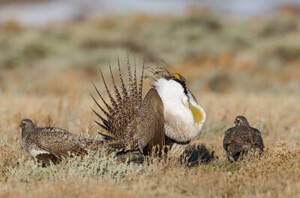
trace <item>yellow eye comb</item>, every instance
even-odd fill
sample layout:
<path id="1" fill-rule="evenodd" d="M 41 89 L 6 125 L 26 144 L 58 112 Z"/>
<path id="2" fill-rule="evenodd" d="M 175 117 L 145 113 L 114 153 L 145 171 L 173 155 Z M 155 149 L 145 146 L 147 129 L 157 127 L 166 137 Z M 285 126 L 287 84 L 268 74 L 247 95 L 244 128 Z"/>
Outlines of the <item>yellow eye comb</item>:
<path id="1" fill-rule="evenodd" d="M 181 80 L 181 75 L 177 73 L 174 73 L 173 75 L 176 79 Z"/>

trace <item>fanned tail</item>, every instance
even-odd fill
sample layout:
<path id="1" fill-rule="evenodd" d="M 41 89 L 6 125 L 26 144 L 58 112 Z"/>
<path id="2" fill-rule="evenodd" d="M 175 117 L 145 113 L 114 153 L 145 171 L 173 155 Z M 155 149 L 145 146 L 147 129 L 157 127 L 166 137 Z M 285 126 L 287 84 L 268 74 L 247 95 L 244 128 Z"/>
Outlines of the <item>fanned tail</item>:
<path id="1" fill-rule="evenodd" d="M 133 92 L 134 90 L 134 97 L 138 102 L 138 96 L 139 98 L 138 94 L 138 90 L 139 92 L 137 85 L 137 75 L 136 66 L 137 68 L 136 64 L 136 60 L 135 59 L 134 66 L 134 76 L 133 83 L 132 87 L 134 87 Z"/>
<path id="2" fill-rule="evenodd" d="M 117 102 L 117 106 L 119 107 L 120 106 L 120 102 L 122 102 L 122 98 L 120 93 L 116 85 L 113 75 L 111 66 L 109 63 L 109 67 L 112 80 L 115 92 L 115 95 L 117 99 L 118 104 Z"/>
<path id="3" fill-rule="evenodd" d="M 116 102 L 112 96 L 110 92 L 110 90 L 109 90 L 107 85 L 103 74 L 101 70 L 100 71 L 100 72 L 104 85 L 106 89 L 106 91 L 110 99 L 110 101 L 115 109 L 117 109 L 118 106 Z"/>
<path id="4" fill-rule="evenodd" d="M 128 97 L 127 89 L 126 89 L 124 81 L 122 75 L 120 66 L 120 62 L 119 58 L 117 59 L 118 63 L 119 76 L 121 83 L 122 93 L 124 98 L 127 99 Z"/>
<path id="5" fill-rule="evenodd" d="M 127 138 L 132 136 L 131 132 L 126 131 L 126 128 L 131 121 L 135 118 L 138 109 L 142 102 L 142 98 L 144 71 L 144 65 L 143 63 L 140 79 L 138 84 L 137 66 L 134 63 L 134 70 L 132 73 L 130 61 L 128 57 L 127 62 L 128 82 L 127 89 L 121 70 L 121 66 L 119 58 L 117 60 L 118 70 L 118 74 L 121 85 L 118 87 L 114 78 L 111 65 L 109 64 L 110 75 L 112 84 L 114 91 L 114 97 L 111 91 L 108 86 L 103 74 L 101 70 L 100 73 L 105 89 L 107 95 L 109 99 L 109 103 L 104 99 L 103 95 L 99 90 L 93 82 L 93 86 L 96 92 L 100 99 L 99 102 L 92 94 L 91 96 L 96 105 L 100 111 L 98 113 L 96 110 L 92 109 L 98 119 L 99 120 L 95 120 L 96 124 L 105 130 L 106 130 L 105 135 L 115 140 L 123 140 Z"/>
<path id="6" fill-rule="evenodd" d="M 139 91 L 138 96 L 139 94 L 139 100 L 142 101 L 143 87 L 144 72 L 144 68 L 145 66 L 144 61 L 142 67 L 142 72 L 139 84 Z"/>

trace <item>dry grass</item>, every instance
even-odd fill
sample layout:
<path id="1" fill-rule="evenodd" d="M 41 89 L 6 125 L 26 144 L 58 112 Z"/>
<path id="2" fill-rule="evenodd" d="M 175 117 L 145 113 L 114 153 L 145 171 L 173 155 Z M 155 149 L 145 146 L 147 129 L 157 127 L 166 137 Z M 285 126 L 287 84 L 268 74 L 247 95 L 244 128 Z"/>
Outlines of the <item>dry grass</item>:
<path id="1" fill-rule="evenodd" d="M 30 89 L 20 93 L 8 92 L 0 96 L 1 115 L 0 130 L 1 139 L 0 144 L 0 197 L 54 197 L 96 197 L 101 196 L 108 197 L 139 197 L 143 196 L 152 197 L 180 197 L 184 196 L 193 197 L 298 197 L 300 192 L 300 134 L 300 109 L 299 104 L 300 98 L 298 94 L 283 95 L 277 94 L 249 94 L 236 92 L 228 94 L 217 94 L 209 92 L 196 93 L 200 102 L 206 109 L 208 116 L 203 133 L 196 142 L 205 143 L 210 150 L 215 150 L 218 159 L 210 164 L 188 169 L 177 164 L 168 164 L 157 162 L 149 166 L 124 165 L 116 163 L 112 158 L 91 154 L 82 160 L 76 158 L 55 167 L 41 168 L 20 148 L 20 135 L 18 124 L 23 117 L 30 117 L 41 125 L 54 125 L 66 128 L 75 133 L 98 138 L 96 134 L 97 128 L 92 122 L 94 116 L 90 110 L 92 102 L 88 95 L 88 91 L 82 87 L 89 85 L 84 83 L 78 88 L 76 83 L 62 83 L 69 92 L 45 93 L 35 94 Z M 243 114 L 247 116 L 251 124 L 262 130 L 266 148 L 264 155 L 260 159 L 254 158 L 233 164 L 228 162 L 222 148 L 223 132 L 233 124 L 233 120 L 236 114 Z M 46 81 L 41 88 L 48 90 L 55 90 L 54 86 L 52 81 Z M 73 79 L 75 74 L 69 73 Z M 68 80 L 68 73 L 64 74 Z M 81 79 L 83 83 L 87 79 Z M 82 89 L 80 95 L 78 89 Z"/>

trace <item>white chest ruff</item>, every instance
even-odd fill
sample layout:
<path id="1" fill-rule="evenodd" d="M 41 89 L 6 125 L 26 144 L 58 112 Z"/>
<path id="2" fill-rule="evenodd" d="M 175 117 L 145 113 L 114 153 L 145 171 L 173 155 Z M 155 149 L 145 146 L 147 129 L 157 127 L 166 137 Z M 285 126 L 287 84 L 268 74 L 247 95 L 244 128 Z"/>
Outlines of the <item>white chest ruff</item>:
<path id="1" fill-rule="evenodd" d="M 173 114 L 173 112 L 165 112 L 165 132 L 168 137 L 175 140 L 179 142 L 186 142 L 191 140 L 199 136 L 200 134 L 201 128 L 199 128 L 199 125 L 192 122 L 188 122 L 191 120 L 185 120 L 185 118 L 180 116 L 178 115 L 180 114 Z"/>
<path id="2" fill-rule="evenodd" d="M 184 90 L 182 86 L 177 82 L 172 80 L 167 80 L 163 78 L 156 81 L 155 86 L 163 102 L 164 106 L 165 128 L 165 132 L 168 137 L 175 140 L 180 142 L 184 142 L 189 141 L 199 136 L 206 117 L 204 111 L 196 102 L 192 97 L 189 92 L 189 98 L 185 93 L 184 95 Z M 197 108 L 198 108 L 203 116 L 203 119 L 197 124 L 194 119 L 193 114 L 189 107 L 189 103 L 191 103 Z"/>

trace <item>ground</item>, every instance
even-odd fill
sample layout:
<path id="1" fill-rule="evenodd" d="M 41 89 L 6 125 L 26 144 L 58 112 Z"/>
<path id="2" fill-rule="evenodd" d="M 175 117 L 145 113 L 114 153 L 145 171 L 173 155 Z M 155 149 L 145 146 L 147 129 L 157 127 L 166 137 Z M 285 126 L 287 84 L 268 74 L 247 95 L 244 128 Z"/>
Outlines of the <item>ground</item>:
<path id="1" fill-rule="evenodd" d="M 129 18 L 130 25 L 120 19 L 108 19 L 90 22 L 82 22 L 68 27 L 55 26 L 45 30 L 23 28 L 13 23 L 1 26 L 0 86 L 0 197 L 143 197 L 300 197 L 300 144 L 299 45 L 294 41 L 299 31 L 292 28 L 283 37 L 280 23 L 271 26 L 272 22 L 251 23 L 251 28 L 245 24 L 226 23 L 217 18 L 210 18 L 166 19 L 160 20 L 145 16 Z M 188 168 L 175 162 L 163 162 L 156 160 L 144 166 L 133 164 L 129 165 L 117 162 L 110 156 L 104 156 L 100 153 L 91 153 L 84 158 L 74 158 L 59 165 L 42 168 L 21 148 L 19 123 L 24 118 L 31 118 L 40 125 L 46 126 L 50 125 L 65 128 L 76 134 L 98 138 L 97 132 L 99 128 L 92 122 L 95 118 L 90 107 L 95 106 L 88 94 L 94 92 L 90 83 L 94 80 L 103 91 L 103 86 L 97 73 L 100 66 L 107 77 L 107 64 L 103 63 L 103 57 L 115 63 L 116 57 L 126 51 L 136 57 L 143 52 L 133 50 L 132 43 L 137 43 L 144 47 L 149 69 L 154 65 L 165 65 L 153 58 L 155 54 L 171 63 L 170 70 L 184 75 L 192 91 L 207 113 L 207 119 L 200 137 L 192 143 L 196 144 L 204 143 L 210 151 L 214 150 L 217 159 L 209 164 Z M 240 162 L 230 164 L 222 147 L 222 142 L 225 130 L 233 126 L 234 117 L 238 115 L 246 116 L 251 125 L 261 130 L 265 145 L 265 153 L 260 157 L 250 157 Z M 107 38 L 108 32 L 122 28 L 140 37 L 126 43 L 117 31 L 110 38 L 109 42 L 103 43 L 103 38 Z M 191 42 L 199 42 L 199 48 L 185 49 L 184 45 L 191 46 Z M 161 43 L 158 39 L 171 37 L 175 43 Z M 200 28 L 204 37 L 198 38 L 194 28 Z M 149 46 L 144 46 L 146 35 L 151 35 Z M 215 43 L 219 48 L 215 50 L 206 48 Z M 297 27 L 298 22 L 291 18 L 286 19 Z M 173 31 L 163 29 L 168 23 Z M 226 32 L 229 28 L 234 26 L 233 33 Z M 245 26 L 253 30 L 242 32 Z M 153 26 L 159 30 L 153 34 Z M 210 35 L 209 31 L 220 31 Z M 183 23 L 187 26 L 177 29 Z M 169 45 L 178 46 L 173 48 Z"/>

